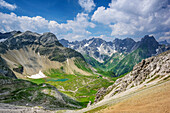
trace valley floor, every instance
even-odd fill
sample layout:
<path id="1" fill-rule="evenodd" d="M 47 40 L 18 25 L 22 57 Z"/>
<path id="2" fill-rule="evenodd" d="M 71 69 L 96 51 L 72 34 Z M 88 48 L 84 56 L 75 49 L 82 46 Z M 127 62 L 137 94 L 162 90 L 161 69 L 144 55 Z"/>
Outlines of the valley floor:
<path id="1" fill-rule="evenodd" d="M 124 97 L 120 97 L 106 101 L 103 104 L 102 102 L 102 106 L 93 105 L 93 107 L 88 107 L 84 109 L 80 110 L 68 110 L 50 111 L 46 111 L 42 109 L 38 108 L 27 107 L 21 106 L 17 106 L 6 104 L 4 104 L 0 103 L 0 113 L 59 113 L 65 113 L 63 112 L 70 113 L 84 113 L 82 112 L 91 113 L 170 113 L 170 80 L 166 81 L 163 81 L 160 83 L 153 85 L 141 88 L 134 92 L 123 96 Z"/>
<path id="2" fill-rule="evenodd" d="M 113 98 L 105 99 L 96 104 L 80 110 L 76 110 L 74 111 L 70 110 L 66 111 L 62 111 L 62 113 L 64 112 L 65 113 L 170 113 L 170 79 L 169 79 L 165 81 L 161 81 L 155 84 L 154 83 L 154 82 L 152 83 L 148 86 L 138 87 L 136 90 L 126 91 L 112 97 Z"/>
<path id="3" fill-rule="evenodd" d="M 116 104 L 106 108 L 99 111 L 95 111 L 98 113 L 170 113 L 170 81 L 166 81 L 168 82 L 162 83 L 161 84 L 151 87 L 147 88 L 143 90 L 138 93 L 134 94 L 134 96 L 132 96 Z"/>

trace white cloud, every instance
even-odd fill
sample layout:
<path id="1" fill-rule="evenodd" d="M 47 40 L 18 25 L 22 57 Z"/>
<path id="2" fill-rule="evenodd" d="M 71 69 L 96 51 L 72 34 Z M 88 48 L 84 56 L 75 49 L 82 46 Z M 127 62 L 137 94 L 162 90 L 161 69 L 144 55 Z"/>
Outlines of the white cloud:
<path id="1" fill-rule="evenodd" d="M 58 24 L 57 22 L 51 21 L 50 22 L 49 28 L 50 30 L 51 31 L 56 33 L 57 32 L 62 35 L 59 36 L 66 39 L 73 40 L 79 38 L 85 38 L 92 33 L 86 30 L 86 28 L 91 27 L 89 28 L 93 28 L 95 27 L 95 23 L 94 25 L 93 23 L 88 21 L 89 17 L 88 18 L 88 14 L 80 13 L 78 13 L 76 17 L 75 16 L 74 20 L 67 20 L 67 23 L 65 24 L 61 23 L 63 24 Z"/>
<path id="2" fill-rule="evenodd" d="M 170 40 L 170 36 L 162 36 L 164 37 L 160 37 L 159 40 Z"/>
<path id="3" fill-rule="evenodd" d="M 93 28 L 96 26 L 93 23 L 88 21 L 89 17 L 88 18 L 88 14 L 80 13 L 78 13 L 74 20 L 68 20 L 67 23 L 62 23 L 60 24 L 55 21 L 49 21 L 44 18 L 40 16 L 33 17 L 23 16 L 18 16 L 14 13 L 7 14 L 0 12 L 0 32 L 5 32 L 15 30 L 25 31 L 28 30 L 41 33 L 49 31 L 54 33 L 58 36 L 64 38 L 68 37 L 71 41 L 72 40 L 79 36 L 80 38 L 85 37 L 91 34 L 90 32 L 86 30 L 89 27 Z"/>
<path id="4" fill-rule="evenodd" d="M 92 16 L 91 20 L 108 25 L 112 30 L 111 36 L 115 36 L 136 35 L 139 34 L 143 35 L 148 34 L 154 34 L 158 32 L 162 32 L 169 31 L 170 27 L 170 5 L 168 5 L 168 0 L 121 0 L 111 0 L 113 1 L 109 4 L 109 8 L 106 8 L 102 6 L 97 9 Z"/>
<path id="5" fill-rule="evenodd" d="M 4 7 L 10 10 L 13 10 L 17 8 L 18 7 L 14 4 L 10 4 L 3 0 L 0 0 L 0 7 Z"/>
<path id="6" fill-rule="evenodd" d="M 39 16 L 33 17 L 32 18 L 27 16 L 18 16 L 14 13 L 7 14 L 0 12 L 0 30 L 1 32 L 6 31 L 4 32 L 15 30 L 19 30 L 24 31 L 29 30 L 37 32 L 46 31 L 48 30 L 48 27 L 49 21 Z"/>
<path id="7" fill-rule="evenodd" d="M 92 0 L 80 0 L 78 1 L 81 7 L 85 9 L 85 11 L 90 12 L 94 9 L 95 5 L 94 1 Z"/>
<path id="8" fill-rule="evenodd" d="M 163 34 L 165 35 L 161 35 L 158 40 L 160 41 L 167 40 L 170 44 L 170 31 L 168 32 L 164 32 Z"/>

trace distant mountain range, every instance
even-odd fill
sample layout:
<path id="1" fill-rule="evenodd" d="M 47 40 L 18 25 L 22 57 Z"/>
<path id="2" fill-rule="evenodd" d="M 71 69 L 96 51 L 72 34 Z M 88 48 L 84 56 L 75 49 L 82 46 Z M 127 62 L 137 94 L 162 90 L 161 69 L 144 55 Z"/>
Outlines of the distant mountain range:
<path id="1" fill-rule="evenodd" d="M 163 40 L 165 41 L 160 41 L 159 44 L 170 45 L 170 43 L 167 42 L 167 40 Z"/>
<path id="2" fill-rule="evenodd" d="M 135 46 L 136 42 L 132 39 L 131 38 L 127 38 L 122 40 L 120 39 L 116 39 L 112 42 L 107 42 L 104 40 L 100 38 L 91 38 L 93 39 L 78 41 L 70 42 L 67 40 L 63 39 L 59 40 L 60 42 L 63 46 L 68 47 L 74 49 L 79 52 L 83 54 L 83 55 L 87 55 L 94 58 L 95 59 L 99 62 L 102 63 L 109 59 L 112 55 L 113 54 L 117 52 L 124 53 L 124 52 L 128 53 L 132 51 L 134 46 Z"/>
<path id="3" fill-rule="evenodd" d="M 116 38 L 115 40 L 108 42 L 102 39 L 98 38 L 94 38 L 87 40 L 69 42 L 68 40 L 62 39 L 58 41 L 65 47 L 71 48 L 81 53 L 85 58 L 87 62 L 96 68 L 106 71 L 112 71 L 117 74 L 115 75 L 120 75 L 129 72 L 131 69 L 132 71 L 133 66 L 138 63 L 143 59 L 156 55 L 170 49 L 170 45 L 164 42 L 164 45 L 163 42 L 158 43 L 153 36 L 145 35 L 141 40 L 141 41 L 136 42 L 132 39 L 131 38 L 119 39 Z"/>
<path id="4" fill-rule="evenodd" d="M 19 49 L 24 47 L 27 46 L 26 48 L 31 47 L 37 54 L 48 56 L 48 58 L 52 61 L 56 61 L 63 62 L 70 58 L 74 57 L 82 59 L 81 61 L 85 61 L 97 69 L 98 72 L 105 71 L 109 71 L 113 72 L 118 76 L 126 73 L 132 70 L 133 66 L 138 63 L 143 59 L 159 54 L 170 49 L 170 45 L 166 40 L 158 43 L 153 36 L 151 36 L 147 35 L 142 38 L 141 41 L 136 42 L 132 39 L 130 38 L 120 39 L 116 38 L 115 40 L 111 41 L 108 42 L 100 38 L 94 38 L 86 40 L 69 42 L 68 40 L 62 39 L 58 41 L 55 35 L 48 33 L 42 35 L 37 33 L 30 32 L 26 32 L 22 33 L 19 31 L 11 31 L 13 32 L 1 33 L 0 34 L 0 42 L 4 42 L 0 44 L 0 52 L 3 53 L 7 52 L 9 50 Z M 72 70 L 71 73 L 75 73 L 73 68 Z M 64 47 L 68 47 L 65 50 Z M 32 63 L 32 60 L 28 60 L 31 61 Z M 67 49 L 70 48 L 72 49 Z M 17 66 L 12 66 L 15 67 Z M 40 69 L 39 67 L 38 70 Z"/>

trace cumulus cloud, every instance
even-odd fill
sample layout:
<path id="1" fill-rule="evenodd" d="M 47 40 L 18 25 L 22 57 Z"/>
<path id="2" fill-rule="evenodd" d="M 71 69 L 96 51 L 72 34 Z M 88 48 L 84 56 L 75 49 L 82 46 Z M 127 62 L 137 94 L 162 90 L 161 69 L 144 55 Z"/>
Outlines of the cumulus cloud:
<path id="1" fill-rule="evenodd" d="M 81 7 L 85 9 L 85 11 L 90 12 L 94 9 L 95 5 L 94 1 L 92 0 L 80 0 L 78 1 Z"/>
<path id="2" fill-rule="evenodd" d="M 54 21 L 49 21 L 44 18 L 40 16 L 33 17 L 23 16 L 18 16 L 14 13 L 7 14 L 0 12 L 0 32 L 5 32 L 15 30 L 25 31 L 28 30 L 41 33 L 49 31 L 54 33 L 58 35 L 56 36 L 60 36 L 63 38 L 67 37 L 71 40 L 72 39 L 74 39 L 79 36 L 84 37 L 89 36 L 87 35 L 91 34 L 90 32 L 85 29 L 89 27 L 93 28 L 95 27 L 95 23 L 94 25 L 93 23 L 88 21 L 89 17 L 88 18 L 88 14 L 80 13 L 78 13 L 74 20 L 68 20 L 67 23 L 63 23 L 59 24 L 58 22 Z M 68 37 L 68 33 L 69 35 L 71 37 Z"/>
<path id="3" fill-rule="evenodd" d="M 17 8 L 18 7 L 14 4 L 10 4 L 3 0 L 0 0 L 0 7 L 2 7 L 6 8 L 10 10 L 13 10 Z"/>
<path id="4" fill-rule="evenodd" d="M 50 26 L 49 27 L 50 31 L 55 32 L 57 32 L 62 35 L 59 35 L 63 38 L 67 39 L 72 40 L 80 38 L 85 38 L 92 33 L 86 30 L 86 28 L 91 27 L 89 28 L 94 28 L 95 26 L 95 24 L 91 22 L 89 22 L 89 19 L 88 14 L 80 13 L 78 13 L 76 17 L 75 16 L 74 20 L 67 20 L 67 23 L 65 24 L 61 23 L 63 24 L 59 24 L 56 22 L 50 22 Z"/>
<path id="5" fill-rule="evenodd" d="M 170 31 L 168 32 L 164 32 L 163 35 L 160 36 L 158 40 L 161 41 L 167 40 L 170 44 Z"/>
<path id="6" fill-rule="evenodd" d="M 160 37 L 159 40 L 170 40 L 170 36 L 162 36 L 164 37 Z"/>
<path id="7" fill-rule="evenodd" d="M 92 16 L 91 20 L 108 25 L 112 30 L 111 36 L 115 36 L 136 35 L 141 34 L 141 35 L 150 34 L 154 34 L 160 32 L 164 32 L 169 31 L 170 27 L 170 5 L 168 4 L 168 0 L 121 0 L 111 0 L 113 1 L 109 4 L 109 8 L 106 8 L 102 6 L 97 9 Z"/>

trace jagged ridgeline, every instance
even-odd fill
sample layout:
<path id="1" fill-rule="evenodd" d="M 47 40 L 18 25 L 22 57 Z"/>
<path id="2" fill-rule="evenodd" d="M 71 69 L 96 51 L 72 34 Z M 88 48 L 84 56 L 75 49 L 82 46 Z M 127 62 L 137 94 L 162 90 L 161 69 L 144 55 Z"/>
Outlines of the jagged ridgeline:
<path id="1" fill-rule="evenodd" d="M 70 42 L 64 39 L 61 39 L 60 42 L 66 47 L 68 47 L 76 50 L 81 53 L 84 57 L 87 63 L 88 63 L 97 69 L 99 73 L 102 71 L 108 72 L 113 72 L 118 76 L 122 75 L 131 71 L 134 65 L 138 63 L 143 59 L 153 56 L 170 49 L 170 45 L 165 41 L 165 42 L 158 43 L 153 36 L 145 35 L 141 40 L 141 41 L 136 42 L 132 39 L 131 38 L 119 39 L 116 38 L 115 40 L 108 42 L 102 39 L 98 38 L 93 38 L 88 40 L 76 41 Z"/>
<path id="2" fill-rule="evenodd" d="M 63 69 L 60 71 L 62 71 L 69 74 L 73 74 L 77 73 L 85 75 L 90 75 L 91 73 L 87 71 L 91 71 L 90 70 L 84 59 L 84 57 L 79 53 L 72 49 L 64 47 L 59 42 L 55 35 L 51 33 L 45 33 L 41 35 L 42 34 L 35 33 L 28 31 L 22 33 L 20 32 L 16 32 L 8 36 L 10 37 L 5 41 L 0 43 L 0 53 L 2 57 L 6 62 L 12 71 L 13 69 L 15 73 L 18 77 L 21 74 L 25 76 L 27 76 L 32 75 L 37 73 L 41 70 L 42 71 L 46 71 L 50 69 Z M 76 66 L 80 64 L 78 63 L 83 64 L 83 68 Z"/>

